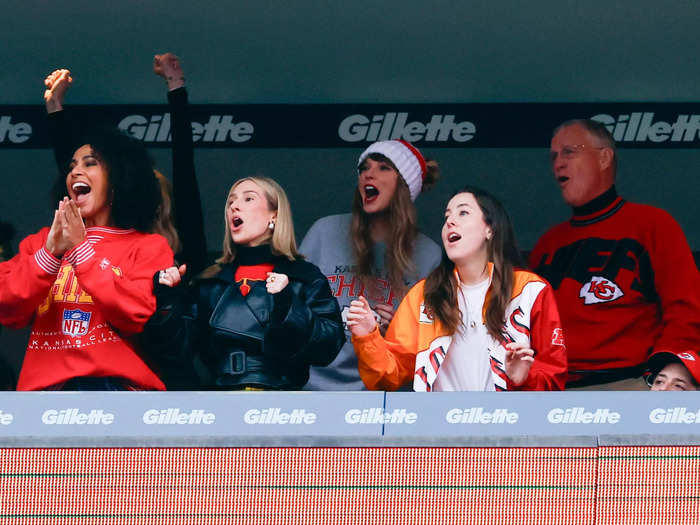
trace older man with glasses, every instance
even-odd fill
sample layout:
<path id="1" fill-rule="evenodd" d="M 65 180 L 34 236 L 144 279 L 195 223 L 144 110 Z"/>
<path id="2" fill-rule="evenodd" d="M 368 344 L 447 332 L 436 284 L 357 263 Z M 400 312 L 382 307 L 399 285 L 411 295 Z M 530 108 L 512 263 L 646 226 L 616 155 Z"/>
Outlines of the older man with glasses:
<path id="1" fill-rule="evenodd" d="M 615 187 L 617 155 L 614 139 L 604 125 L 590 120 L 572 120 L 562 124 L 554 130 L 550 150 L 552 170 L 565 202 L 574 209 L 571 219 L 552 228 L 540 238 L 530 256 L 530 267 L 550 282 L 555 291 L 568 352 L 569 372 L 567 387 L 601 390 L 647 390 L 643 375 L 649 354 L 660 351 L 676 352 L 700 347 L 700 277 L 687 241 L 679 225 L 667 212 L 651 206 L 627 202 L 617 194 Z"/>

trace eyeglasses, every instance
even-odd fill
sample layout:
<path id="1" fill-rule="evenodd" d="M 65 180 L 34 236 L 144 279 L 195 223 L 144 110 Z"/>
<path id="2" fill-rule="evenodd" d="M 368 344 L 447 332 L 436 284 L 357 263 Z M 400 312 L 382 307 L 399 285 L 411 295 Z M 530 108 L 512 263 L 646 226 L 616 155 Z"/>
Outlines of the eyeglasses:
<path id="1" fill-rule="evenodd" d="M 553 165 L 559 157 L 564 160 L 568 160 L 580 153 L 589 150 L 601 150 L 606 148 L 604 147 L 597 147 L 587 146 L 584 144 L 578 144 L 576 145 L 571 145 L 563 146 L 559 152 L 554 151 L 550 151 L 550 161 Z"/>

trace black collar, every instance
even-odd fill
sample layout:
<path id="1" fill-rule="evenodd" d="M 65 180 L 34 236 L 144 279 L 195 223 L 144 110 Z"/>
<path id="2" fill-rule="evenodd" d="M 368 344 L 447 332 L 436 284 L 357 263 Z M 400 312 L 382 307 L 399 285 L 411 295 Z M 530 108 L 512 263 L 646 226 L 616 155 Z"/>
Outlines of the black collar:
<path id="1" fill-rule="evenodd" d="M 573 208 L 573 216 L 569 223 L 574 226 L 585 226 L 599 222 L 615 214 L 624 205 L 626 201 L 617 195 L 615 186 L 614 185 L 605 192 L 582 206 Z"/>
<path id="2" fill-rule="evenodd" d="M 270 244 L 263 244 L 253 247 L 235 245 L 235 256 L 234 260 L 238 266 L 251 266 L 268 263 L 272 263 L 276 257 L 272 254 Z"/>
<path id="3" fill-rule="evenodd" d="M 272 264 L 275 272 L 286 274 L 292 280 L 307 281 L 315 276 L 312 271 L 310 274 L 309 265 L 301 260 L 289 260 L 287 257 L 273 254 L 269 243 L 254 247 L 248 247 L 236 246 L 236 254 L 234 260 L 226 264 L 219 264 L 219 271 L 209 274 L 205 279 L 209 278 L 222 280 L 230 284 L 235 283 L 235 273 L 239 266 L 250 266 L 262 264 Z"/>
<path id="4" fill-rule="evenodd" d="M 614 185 L 603 193 L 587 203 L 579 207 L 573 207 L 573 213 L 574 217 L 581 216 L 587 216 L 603 210 L 613 203 L 618 196 Z"/>

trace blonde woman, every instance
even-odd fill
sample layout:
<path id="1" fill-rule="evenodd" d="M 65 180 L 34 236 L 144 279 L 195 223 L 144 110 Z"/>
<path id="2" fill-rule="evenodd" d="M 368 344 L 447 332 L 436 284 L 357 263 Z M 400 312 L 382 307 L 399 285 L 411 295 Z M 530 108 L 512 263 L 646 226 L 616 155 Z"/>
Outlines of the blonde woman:
<path id="1" fill-rule="evenodd" d="M 152 327 L 165 337 L 170 337 L 186 353 L 198 353 L 207 373 L 202 383 L 206 388 L 232 390 L 299 390 L 307 383 L 310 365 L 325 366 L 334 359 L 345 340 L 339 309 L 324 275 L 313 264 L 303 261 L 297 250 L 290 206 L 284 190 L 271 178 L 249 177 L 237 181 L 230 189 L 225 206 L 225 232 L 222 256 L 184 291 L 180 280 L 186 268 L 171 267 L 159 273 L 156 291 L 160 310 L 152 322 Z"/>

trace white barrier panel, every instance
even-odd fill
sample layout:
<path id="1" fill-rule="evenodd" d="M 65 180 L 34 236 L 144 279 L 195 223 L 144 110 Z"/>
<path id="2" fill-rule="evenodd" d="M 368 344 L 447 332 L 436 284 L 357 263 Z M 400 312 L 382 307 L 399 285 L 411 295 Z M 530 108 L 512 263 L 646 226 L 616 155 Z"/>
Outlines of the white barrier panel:
<path id="1" fill-rule="evenodd" d="M 386 446 L 439 443 L 449 446 L 596 446 L 602 442 L 617 444 L 688 444 L 700 442 L 700 394 L 688 392 L 572 392 L 485 393 L 281 392 L 43 392 L 39 393 L 7 393 L 0 395 L 0 446 L 84 446 L 88 443 L 101 443 L 116 446 L 175 446 L 199 444 L 204 446 L 263 445 L 309 446 L 314 445 L 353 445 Z"/>

